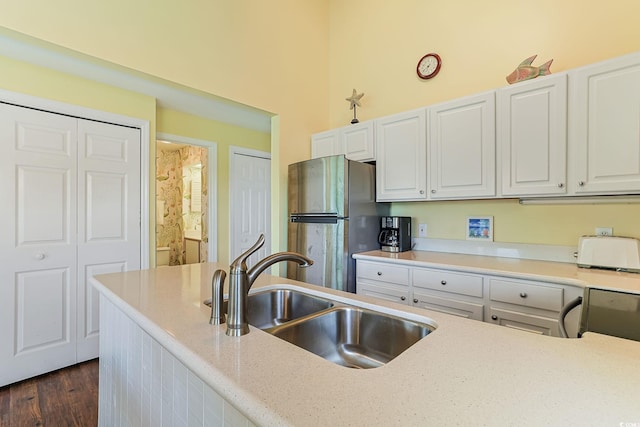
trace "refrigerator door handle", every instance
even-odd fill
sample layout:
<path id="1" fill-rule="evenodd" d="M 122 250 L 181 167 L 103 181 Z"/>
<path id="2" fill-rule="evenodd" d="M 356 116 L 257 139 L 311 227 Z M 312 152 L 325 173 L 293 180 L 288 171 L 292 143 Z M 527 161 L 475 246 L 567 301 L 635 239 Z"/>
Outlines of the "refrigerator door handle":
<path id="1" fill-rule="evenodd" d="M 311 223 L 332 224 L 336 224 L 340 218 L 334 214 L 328 214 L 306 215 L 293 215 L 293 213 L 290 217 L 290 223 Z"/>

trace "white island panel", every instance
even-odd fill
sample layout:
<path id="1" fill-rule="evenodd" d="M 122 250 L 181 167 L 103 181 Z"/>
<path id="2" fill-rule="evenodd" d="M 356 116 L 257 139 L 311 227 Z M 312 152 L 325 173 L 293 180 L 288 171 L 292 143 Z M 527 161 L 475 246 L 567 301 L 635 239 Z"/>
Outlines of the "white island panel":
<path id="1" fill-rule="evenodd" d="M 102 327 L 100 342 L 99 426 L 159 426 L 201 426 L 205 427 L 222 426 L 244 427 L 255 426 L 252 422 L 204 382 L 103 295 L 100 302 L 100 319 Z"/>

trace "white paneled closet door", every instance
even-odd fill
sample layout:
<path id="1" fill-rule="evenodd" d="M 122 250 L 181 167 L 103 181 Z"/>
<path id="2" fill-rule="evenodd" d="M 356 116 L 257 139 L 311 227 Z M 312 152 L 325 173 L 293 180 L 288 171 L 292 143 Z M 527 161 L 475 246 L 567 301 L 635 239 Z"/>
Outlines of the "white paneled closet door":
<path id="1" fill-rule="evenodd" d="M 97 357 L 99 350 L 99 294 L 90 285 L 88 279 L 94 275 L 140 269 L 140 143 L 141 137 L 139 129 L 85 120 L 78 120 L 78 241 L 77 356 L 79 362 Z"/>
<path id="2" fill-rule="evenodd" d="M 71 117 L 0 103 L 0 180 L 1 185 L 0 238 L 0 386 L 54 370 L 98 355 L 97 340 L 98 327 L 97 298 L 86 286 L 88 275 L 139 268 L 140 262 L 140 153 L 140 130 L 76 119 Z M 122 137 L 123 130 L 129 134 Z"/>

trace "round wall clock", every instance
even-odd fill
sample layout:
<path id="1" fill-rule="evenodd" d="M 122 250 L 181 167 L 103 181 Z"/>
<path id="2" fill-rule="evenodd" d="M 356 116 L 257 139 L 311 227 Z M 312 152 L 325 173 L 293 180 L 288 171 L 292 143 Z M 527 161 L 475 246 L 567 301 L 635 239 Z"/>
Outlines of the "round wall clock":
<path id="1" fill-rule="evenodd" d="M 438 73 L 441 67 L 441 59 L 439 55 L 435 53 L 430 53 L 423 56 L 418 62 L 416 69 L 418 77 L 422 79 L 429 79 L 435 77 Z"/>

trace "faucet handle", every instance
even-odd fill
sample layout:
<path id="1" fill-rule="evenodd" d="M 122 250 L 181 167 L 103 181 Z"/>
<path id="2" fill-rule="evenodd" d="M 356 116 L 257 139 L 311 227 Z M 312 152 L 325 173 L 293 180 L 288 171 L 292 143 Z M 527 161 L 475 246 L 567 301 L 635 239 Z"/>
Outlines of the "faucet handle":
<path id="1" fill-rule="evenodd" d="M 246 259 L 263 246 L 265 241 L 264 235 L 260 234 L 259 238 L 254 245 L 235 259 L 230 266 L 229 274 L 235 274 L 247 271 Z"/>
<path id="2" fill-rule="evenodd" d="M 225 315 L 223 310 L 224 290 L 224 283 L 226 276 L 225 270 L 217 269 L 214 273 L 212 280 L 212 292 L 211 311 L 211 315 L 209 323 L 213 325 L 217 325 L 225 323 Z"/>

